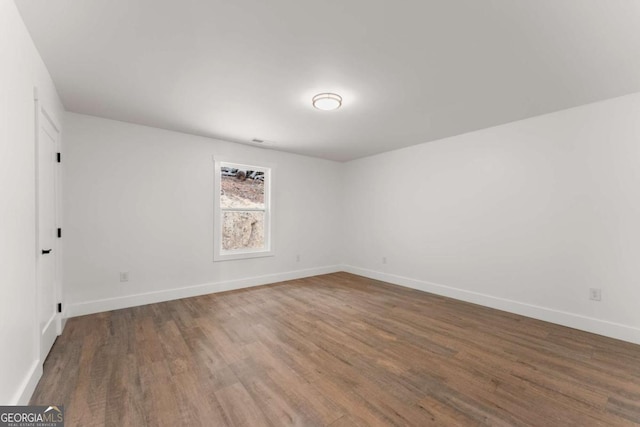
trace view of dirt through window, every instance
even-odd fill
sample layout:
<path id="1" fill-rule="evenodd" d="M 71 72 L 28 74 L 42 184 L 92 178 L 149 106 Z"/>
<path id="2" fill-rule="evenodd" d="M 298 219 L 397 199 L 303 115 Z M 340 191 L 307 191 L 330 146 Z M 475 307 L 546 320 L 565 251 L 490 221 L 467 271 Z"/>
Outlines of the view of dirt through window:
<path id="1" fill-rule="evenodd" d="M 221 186 L 220 203 L 223 213 L 223 228 L 222 249 L 227 250 L 250 249 L 259 249 L 265 247 L 264 227 L 265 221 L 265 193 L 264 173 L 248 170 L 240 170 L 228 167 L 221 167 Z"/>

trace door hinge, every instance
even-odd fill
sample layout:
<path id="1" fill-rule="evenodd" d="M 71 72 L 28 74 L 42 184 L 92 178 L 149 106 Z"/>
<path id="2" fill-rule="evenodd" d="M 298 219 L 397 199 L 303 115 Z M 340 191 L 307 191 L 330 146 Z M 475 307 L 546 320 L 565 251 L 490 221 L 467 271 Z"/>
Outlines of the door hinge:
<path id="1" fill-rule="evenodd" d="M 62 230 L 63 229 L 59 228 L 57 230 L 57 237 L 60 238 L 62 237 Z"/>
<path id="2" fill-rule="evenodd" d="M 58 303 L 57 306 L 57 311 L 58 313 L 62 313 L 62 303 Z"/>
<path id="3" fill-rule="evenodd" d="M 61 163 L 61 153 L 59 152 L 56 153 L 57 163 Z"/>

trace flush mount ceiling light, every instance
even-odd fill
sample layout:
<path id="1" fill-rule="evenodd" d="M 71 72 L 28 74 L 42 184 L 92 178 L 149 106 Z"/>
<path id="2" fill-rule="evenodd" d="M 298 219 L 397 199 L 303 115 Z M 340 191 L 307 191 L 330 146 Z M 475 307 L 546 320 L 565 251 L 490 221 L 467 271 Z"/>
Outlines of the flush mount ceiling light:
<path id="1" fill-rule="evenodd" d="M 342 102 L 342 96 L 332 93 L 322 93 L 317 95 L 312 98 L 312 103 L 314 107 L 321 110 L 328 111 L 337 109 L 341 106 Z"/>

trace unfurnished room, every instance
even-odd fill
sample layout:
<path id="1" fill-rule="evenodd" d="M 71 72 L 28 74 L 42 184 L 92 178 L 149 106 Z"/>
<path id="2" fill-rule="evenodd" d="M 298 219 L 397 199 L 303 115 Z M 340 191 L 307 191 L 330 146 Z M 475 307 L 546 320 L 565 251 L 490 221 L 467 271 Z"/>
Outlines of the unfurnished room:
<path id="1" fill-rule="evenodd" d="M 272 0 L 0 0 L 0 427 L 139 426 L 640 426 L 640 0 Z"/>

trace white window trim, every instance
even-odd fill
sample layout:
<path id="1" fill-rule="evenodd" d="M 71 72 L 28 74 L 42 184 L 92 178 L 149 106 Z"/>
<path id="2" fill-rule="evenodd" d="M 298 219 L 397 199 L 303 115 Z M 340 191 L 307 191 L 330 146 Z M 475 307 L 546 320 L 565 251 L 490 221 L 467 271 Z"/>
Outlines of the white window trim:
<path id="1" fill-rule="evenodd" d="M 214 216 L 213 220 L 214 230 L 213 236 L 214 250 L 214 262 L 232 260 L 246 259 L 275 256 L 273 238 L 274 232 L 273 209 L 273 203 L 271 192 L 274 174 L 274 166 L 265 162 L 255 161 L 246 161 L 246 159 L 229 159 L 217 156 L 214 156 Z M 221 182 L 221 164 L 227 163 L 251 170 L 265 170 L 265 176 L 265 248 L 255 249 L 227 250 L 222 250 L 223 220 L 222 222 L 223 211 L 220 204 Z M 244 211 L 249 211 L 253 209 L 238 209 Z"/>

